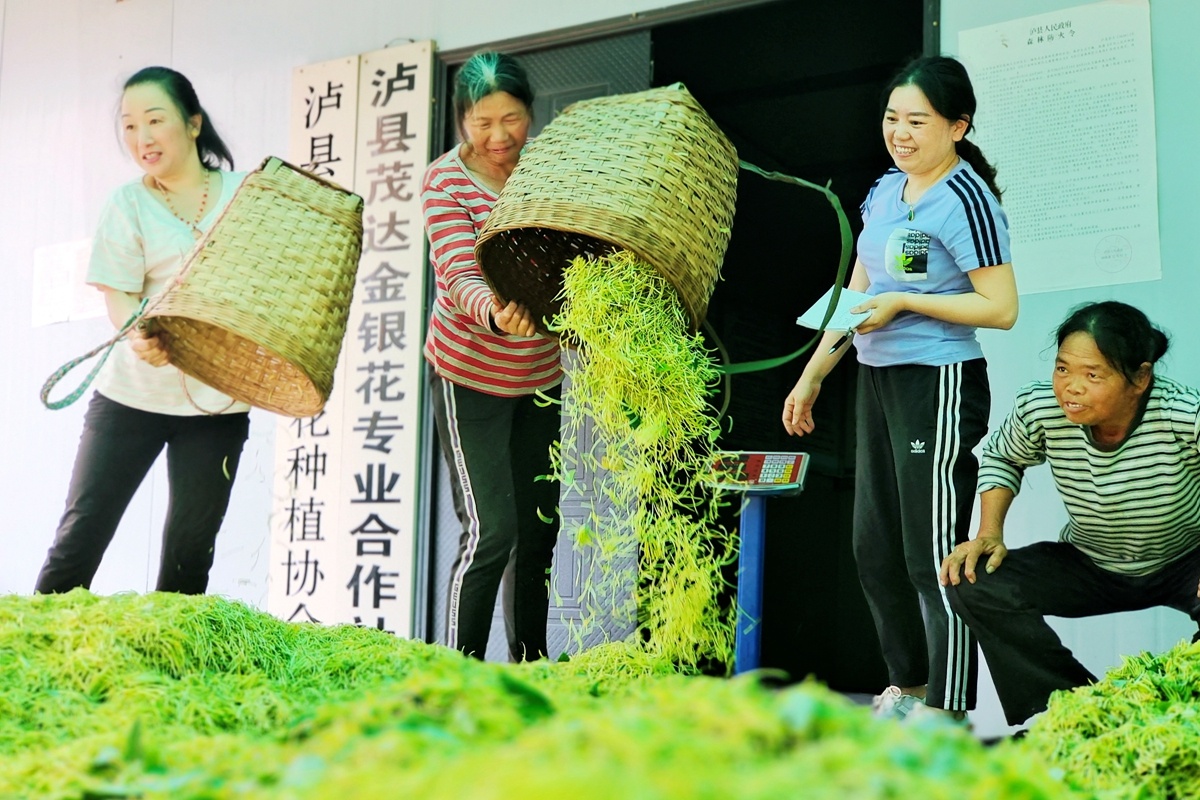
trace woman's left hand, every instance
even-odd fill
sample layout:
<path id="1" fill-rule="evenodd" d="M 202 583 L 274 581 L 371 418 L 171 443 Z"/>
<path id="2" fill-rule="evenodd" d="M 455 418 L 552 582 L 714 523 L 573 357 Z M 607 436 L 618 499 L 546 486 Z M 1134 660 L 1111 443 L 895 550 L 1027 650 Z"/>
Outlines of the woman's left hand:
<path id="1" fill-rule="evenodd" d="M 856 326 L 855 332 L 861 334 L 869 333 L 885 326 L 893 320 L 896 315 L 906 309 L 904 303 L 906 296 L 903 292 L 884 292 L 850 309 L 851 313 L 859 313 L 870 312 L 870 316 L 865 319 Z"/>
<path id="2" fill-rule="evenodd" d="M 521 337 L 531 337 L 535 335 L 537 330 L 533 315 L 525 306 L 514 301 L 510 301 L 505 307 L 495 303 L 492 314 L 497 328 L 508 334 Z"/>

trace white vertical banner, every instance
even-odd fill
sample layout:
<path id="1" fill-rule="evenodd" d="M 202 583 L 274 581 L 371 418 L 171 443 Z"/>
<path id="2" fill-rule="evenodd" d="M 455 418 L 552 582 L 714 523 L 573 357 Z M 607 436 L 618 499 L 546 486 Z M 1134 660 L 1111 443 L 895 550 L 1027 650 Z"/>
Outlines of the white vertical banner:
<path id="1" fill-rule="evenodd" d="M 432 42 L 425 41 L 363 54 L 360 59 L 355 189 L 365 200 L 363 251 L 343 354 L 345 361 L 345 441 L 341 470 L 340 549 L 347 568 L 341 581 L 350 607 L 350 621 L 409 636 L 412 629 L 415 529 L 419 481 L 419 403 L 423 364 L 421 350 L 426 269 L 420 185 L 429 160 L 433 57 Z"/>
<path id="2" fill-rule="evenodd" d="M 279 418 L 276 428 L 275 474 L 272 509 L 268 611 L 284 619 L 327 623 L 348 622 L 352 617 L 345 597 L 343 521 L 340 517 L 343 467 L 341 457 L 349 426 L 345 424 L 345 345 L 334 376 L 333 392 L 324 410 L 314 417 L 301 419 Z M 355 176 L 357 101 L 359 60 L 357 56 L 298 68 L 293 71 L 289 162 L 349 189 Z"/>
<path id="3" fill-rule="evenodd" d="M 293 71 L 291 110 L 292 118 L 289 152 L 289 159 L 293 164 L 352 191 L 355 174 L 356 136 L 359 56 L 346 58 L 297 68 Z"/>

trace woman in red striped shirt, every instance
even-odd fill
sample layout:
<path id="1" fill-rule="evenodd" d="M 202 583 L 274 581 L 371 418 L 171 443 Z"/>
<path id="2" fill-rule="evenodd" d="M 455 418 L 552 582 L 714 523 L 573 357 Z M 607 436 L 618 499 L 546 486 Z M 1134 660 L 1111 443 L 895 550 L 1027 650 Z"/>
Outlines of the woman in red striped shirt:
<path id="1" fill-rule="evenodd" d="M 450 581 L 445 644 L 484 659 L 497 592 L 504 577 L 504 608 L 510 655 L 515 662 L 546 656 L 547 583 L 557 532 L 558 482 L 536 479 L 550 473 L 549 448 L 559 434 L 558 405 L 537 404 L 536 392 L 557 397 L 562 378 L 558 341 L 537 332 L 531 312 L 517 301 L 501 302 L 486 283 L 474 255 L 475 240 L 513 169 L 528 138 L 534 92 L 522 67 L 512 56 L 484 51 L 469 58 L 456 75 L 453 102 L 461 143 L 434 161 L 426 172 L 422 190 L 423 211 L 436 283 L 436 293 L 424 353 L 431 366 L 431 391 L 442 448 L 451 472 L 456 510 L 462 526 L 459 550 Z"/>

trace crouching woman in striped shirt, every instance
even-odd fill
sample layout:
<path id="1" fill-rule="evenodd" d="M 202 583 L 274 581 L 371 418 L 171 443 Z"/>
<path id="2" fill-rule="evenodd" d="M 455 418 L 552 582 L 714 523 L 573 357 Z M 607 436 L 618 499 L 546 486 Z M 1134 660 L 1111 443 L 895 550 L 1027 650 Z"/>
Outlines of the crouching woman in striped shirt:
<path id="1" fill-rule="evenodd" d="M 1045 708 L 1051 692 L 1092 683 L 1096 678 L 1069 652 L 1043 617 L 1080 617 L 1159 606 L 1175 607 L 1200 622 L 1200 392 L 1154 373 L 1154 365 L 1167 351 L 1169 339 L 1136 308 L 1110 300 L 1077 308 L 1057 330 L 1058 347 L 1052 380 L 1030 383 L 1019 392 L 1013 411 L 985 445 L 979 477 L 981 512 L 978 536 L 959 546 L 944 560 L 939 574 L 953 607 L 977 635 L 1009 724 L 1018 724 Z M 1008 551 L 1003 540 L 1005 516 L 1021 485 L 1023 470 L 1047 461 L 1069 517 L 1056 542 L 1042 542 Z"/>
<path id="2" fill-rule="evenodd" d="M 501 303 L 485 281 L 474 255 L 476 239 L 518 161 L 530 128 L 533 93 L 524 69 L 512 56 L 485 51 L 472 56 L 457 72 L 452 103 L 462 143 L 432 162 L 423 182 L 422 203 L 436 287 L 424 351 L 431 370 L 433 408 L 441 444 L 450 472 L 456 511 L 462 526 L 457 559 L 450 578 L 445 644 L 480 659 L 485 657 L 493 610 L 503 575 L 505 583 L 503 603 L 510 656 L 515 661 L 536 659 L 547 654 L 548 577 L 557 533 L 558 482 L 538 479 L 550 473 L 549 449 L 560 433 L 558 406 L 538 402 L 536 392 L 557 397 L 562 379 L 558 341 L 537 332 L 531 312 L 517 301 Z"/>

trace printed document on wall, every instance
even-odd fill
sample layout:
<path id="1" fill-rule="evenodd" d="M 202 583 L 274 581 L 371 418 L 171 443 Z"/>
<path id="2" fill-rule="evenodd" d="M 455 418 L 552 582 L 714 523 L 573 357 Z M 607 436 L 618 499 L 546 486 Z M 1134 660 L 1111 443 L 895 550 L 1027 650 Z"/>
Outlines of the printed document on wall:
<path id="1" fill-rule="evenodd" d="M 1010 225 L 1014 268 L 1021 294 L 1160 279 L 1155 128 L 1148 0 L 1110 0 L 959 32 L 959 54 L 970 72 L 978 100 L 977 130 L 970 135 L 997 170 Z"/>

